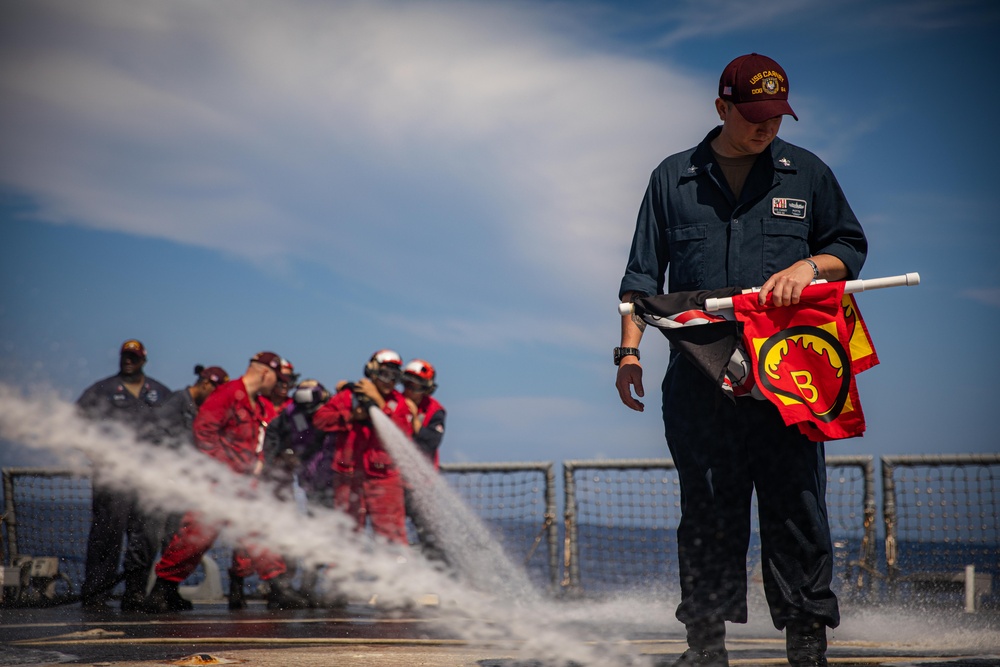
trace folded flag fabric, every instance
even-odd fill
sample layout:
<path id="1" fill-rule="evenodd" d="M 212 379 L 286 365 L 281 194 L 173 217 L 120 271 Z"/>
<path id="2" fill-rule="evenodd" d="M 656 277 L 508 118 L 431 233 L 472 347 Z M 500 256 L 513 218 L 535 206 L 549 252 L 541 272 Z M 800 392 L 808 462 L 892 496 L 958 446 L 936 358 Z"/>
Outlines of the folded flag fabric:
<path id="1" fill-rule="evenodd" d="M 734 320 L 731 310 L 725 313 L 710 313 L 704 310 L 707 299 L 733 297 L 741 292 L 740 288 L 734 287 L 717 290 L 677 292 L 636 299 L 635 307 L 645 321 L 657 327 L 670 343 L 725 392 L 731 399 L 749 394 L 753 387 L 753 377 L 745 351 L 741 347 L 742 324 Z"/>
<path id="2" fill-rule="evenodd" d="M 733 296 L 733 310 L 737 321 L 743 323 L 743 341 L 758 390 L 778 408 L 786 424 L 795 426 L 814 442 L 861 436 L 866 428 L 854 375 L 878 364 L 878 358 L 853 296 L 844 294 L 844 283 L 839 281 L 812 285 L 805 288 L 797 305 L 776 307 L 769 301 L 761 306 L 755 293 Z"/>
<path id="3" fill-rule="evenodd" d="M 860 436 L 866 428 L 854 376 L 878 364 L 877 354 L 853 296 L 845 293 L 843 281 L 806 286 L 798 305 L 777 307 L 769 301 L 761 307 L 757 292 L 742 293 L 740 288 L 672 293 L 636 299 L 635 311 L 647 322 L 657 327 L 674 346 L 733 400 L 744 395 L 771 402 L 778 408 L 786 424 L 794 425 L 814 442 Z M 734 309 L 709 313 L 705 309 L 707 299 L 732 297 Z"/>

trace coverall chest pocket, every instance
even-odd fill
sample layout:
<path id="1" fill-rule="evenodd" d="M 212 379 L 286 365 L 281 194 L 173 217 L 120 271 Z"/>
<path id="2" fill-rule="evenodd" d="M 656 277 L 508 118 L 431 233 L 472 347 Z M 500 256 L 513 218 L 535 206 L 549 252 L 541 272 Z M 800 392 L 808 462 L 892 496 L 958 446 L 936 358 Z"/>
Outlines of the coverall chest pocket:
<path id="1" fill-rule="evenodd" d="M 707 225 L 699 224 L 667 229 L 667 237 L 669 248 L 669 291 L 691 290 L 699 287 L 703 283 L 704 277 L 706 257 L 706 245 L 708 233 Z"/>
<path id="2" fill-rule="evenodd" d="M 773 274 L 810 255 L 808 242 L 809 232 L 809 225 L 807 221 L 798 221 L 774 219 L 763 219 L 762 224 L 762 265 L 764 269 L 763 275 L 765 279 Z"/>
<path id="3" fill-rule="evenodd" d="M 351 474 L 354 472 L 355 464 L 354 458 L 355 454 L 353 442 L 345 442 L 337 445 L 334 450 L 332 458 L 332 469 L 337 472 L 343 474 Z"/>
<path id="4" fill-rule="evenodd" d="M 370 448 L 365 451 L 363 456 L 365 472 L 369 477 L 378 478 L 385 478 L 393 475 L 396 471 L 396 467 L 392 459 L 388 453 L 380 448 Z"/>
<path id="5" fill-rule="evenodd" d="M 242 407 L 237 407 L 233 413 L 232 422 L 229 426 L 228 429 L 231 434 L 239 434 L 243 439 L 256 441 L 258 430 L 260 423 L 251 412 Z"/>

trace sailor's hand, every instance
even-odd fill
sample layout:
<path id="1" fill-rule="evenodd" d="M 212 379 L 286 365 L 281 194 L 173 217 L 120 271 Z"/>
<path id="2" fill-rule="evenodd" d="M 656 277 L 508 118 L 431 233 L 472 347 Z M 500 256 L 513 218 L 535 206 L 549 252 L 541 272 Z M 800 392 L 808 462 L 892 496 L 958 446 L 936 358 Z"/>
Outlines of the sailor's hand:
<path id="1" fill-rule="evenodd" d="M 292 448 L 286 448 L 275 457 L 274 465 L 279 469 L 292 475 L 301 465 L 301 461 Z"/>
<path id="2" fill-rule="evenodd" d="M 758 297 L 758 302 L 762 305 L 766 303 L 768 294 L 771 294 L 773 306 L 786 306 L 798 303 L 803 289 L 813 281 L 814 273 L 811 265 L 804 261 L 798 261 L 789 267 L 769 277 L 761 287 Z"/>
<path id="3" fill-rule="evenodd" d="M 363 395 L 369 399 L 381 410 L 385 405 L 385 400 L 376 386 L 373 381 L 367 378 L 364 378 L 358 381 L 355 391 L 360 391 Z"/>
<path id="4" fill-rule="evenodd" d="M 632 390 L 634 386 L 635 395 L 640 398 L 644 396 L 644 391 L 642 381 L 642 365 L 633 357 L 627 357 L 619 364 L 616 380 L 616 386 L 623 404 L 632 409 L 640 412 L 644 411 L 644 404 L 632 395 Z"/>
<path id="5" fill-rule="evenodd" d="M 408 397 L 404 397 L 405 404 L 410 412 L 412 417 L 416 417 L 418 412 L 419 408 L 415 401 Z"/>

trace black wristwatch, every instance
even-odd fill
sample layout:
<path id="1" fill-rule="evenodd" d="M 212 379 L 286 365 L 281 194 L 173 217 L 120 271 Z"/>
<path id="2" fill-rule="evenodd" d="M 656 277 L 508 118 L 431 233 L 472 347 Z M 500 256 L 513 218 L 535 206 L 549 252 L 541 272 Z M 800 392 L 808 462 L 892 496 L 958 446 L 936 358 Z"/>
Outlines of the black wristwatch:
<path id="1" fill-rule="evenodd" d="M 638 359 L 640 359 L 638 348 L 628 347 L 614 347 L 614 362 L 615 366 L 619 365 L 623 357 L 633 355 Z"/>

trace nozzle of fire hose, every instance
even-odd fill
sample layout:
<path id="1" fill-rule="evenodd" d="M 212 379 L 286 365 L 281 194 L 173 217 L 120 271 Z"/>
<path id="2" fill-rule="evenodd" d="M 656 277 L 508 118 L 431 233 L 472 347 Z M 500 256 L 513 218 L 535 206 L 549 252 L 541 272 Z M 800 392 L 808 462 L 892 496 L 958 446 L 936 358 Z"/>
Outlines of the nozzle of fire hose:
<path id="1" fill-rule="evenodd" d="M 362 409 L 366 412 L 376 404 L 374 402 L 369 396 L 365 395 L 360 387 L 357 383 L 347 383 L 344 388 L 349 389 L 352 393 L 352 409 Z"/>

